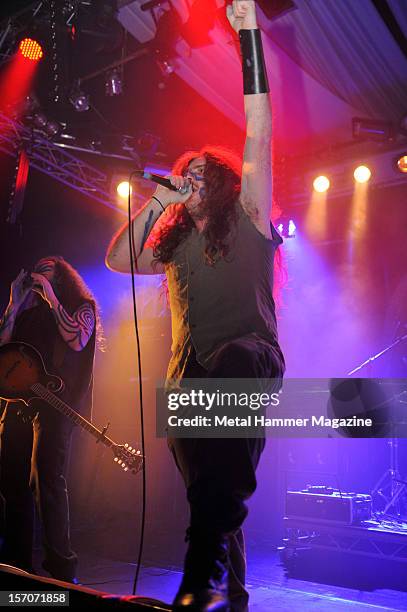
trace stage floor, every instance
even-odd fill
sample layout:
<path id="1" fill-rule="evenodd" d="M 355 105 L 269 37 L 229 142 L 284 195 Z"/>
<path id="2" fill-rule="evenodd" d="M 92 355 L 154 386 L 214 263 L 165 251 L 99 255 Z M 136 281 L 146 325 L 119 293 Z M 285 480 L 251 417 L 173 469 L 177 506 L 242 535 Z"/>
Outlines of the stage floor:
<path id="1" fill-rule="evenodd" d="M 407 611 L 407 592 L 389 589 L 364 590 L 320 582 L 313 582 L 286 577 L 277 553 L 270 550 L 257 551 L 248 544 L 248 586 L 250 593 L 250 612 L 282 611 L 293 612 L 305 612 L 318 610 L 322 612 L 367 611 L 373 612 L 383 610 Z M 131 594 L 135 564 L 93 556 L 88 553 L 80 553 L 80 561 L 78 571 L 78 577 L 83 585 L 115 594 Z M 158 599 L 170 603 L 180 583 L 181 575 L 180 569 L 153 566 L 146 563 L 141 572 L 137 594 Z"/>

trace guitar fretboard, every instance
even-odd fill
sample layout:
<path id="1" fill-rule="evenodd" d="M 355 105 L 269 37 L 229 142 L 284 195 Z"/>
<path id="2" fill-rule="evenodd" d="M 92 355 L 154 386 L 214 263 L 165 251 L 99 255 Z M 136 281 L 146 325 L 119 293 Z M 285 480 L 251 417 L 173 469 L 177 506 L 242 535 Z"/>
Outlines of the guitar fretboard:
<path id="1" fill-rule="evenodd" d="M 100 430 L 96 427 L 93 424 L 70 407 L 53 393 L 47 389 L 40 383 L 34 383 L 31 388 L 37 396 L 46 401 L 76 424 L 86 430 L 98 440 L 110 448 L 111 448 L 117 445 Z"/>

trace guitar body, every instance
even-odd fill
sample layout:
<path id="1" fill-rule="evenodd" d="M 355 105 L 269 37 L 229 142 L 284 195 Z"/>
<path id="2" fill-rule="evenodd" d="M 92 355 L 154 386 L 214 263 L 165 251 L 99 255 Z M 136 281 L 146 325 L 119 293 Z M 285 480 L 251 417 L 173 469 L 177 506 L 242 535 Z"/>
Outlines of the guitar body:
<path id="1" fill-rule="evenodd" d="M 34 347 L 29 344 L 21 342 L 11 342 L 0 346 L 0 398 L 13 402 L 21 401 L 28 405 L 33 399 L 40 398 L 73 422 L 81 427 L 96 438 L 97 442 L 101 442 L 112 450 L 117 464 L 125 471 L 130 471 L 134 474 L 140 470 L 143 463 L 143 459 L 139 451 L 128 445 L 118 445 L 106 435 L 107 427 L 100 430 L 54 394 L 64 388 L 64 383 L 60 377 L 49 374 L 46 369 L 41 355 Z"/>
<path id="2" fill-rule="evenodd" d="M 0 346 L 0 398 L 13 402 L 22 401 L 27 404 L 37 396 L 30 388 L 36 383 L 40 383 L 48 390 L 54 392 L 60 391 L 64 385 L 62 379 L 57 376 L 51 375 L 47 372 L 42 358 L 40 354 L 34 347 L 29 344 L 21 342 L 11 342 Z"/>

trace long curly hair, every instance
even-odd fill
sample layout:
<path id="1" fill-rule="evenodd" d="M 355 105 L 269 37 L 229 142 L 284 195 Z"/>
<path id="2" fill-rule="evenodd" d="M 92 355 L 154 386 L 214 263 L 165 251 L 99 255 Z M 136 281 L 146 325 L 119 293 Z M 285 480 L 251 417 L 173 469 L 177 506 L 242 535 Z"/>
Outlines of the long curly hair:
<path id="1" fill-rule="evenodd" d="M 181 175 L 185 174 L 191 161 L 200 157 L 204 157 L 206 161 L 204 173 L 205 185 L 205 193 L 202 203 L 202 213 L 208 220 L 203 233 L 205 240 L 205 261 L 211 266 L 220 258 L 226 257 L 230 248 L 228 238 L 237 221 L 237 214 L 236 203 L 239 197 L 241 186 L 241 160 L 236 154 L 224 148 L 212 146 L 206 146 L 199 151 L 189 151 L 182 155 L 175 163 L 172 170 L 173 175 Z M 190 233 L 194 227 L 194 222 L 183 204 L 174 204 L 168 211 L 166 222 L 159 225 L 159 229 L 154 233 L 150 242 L 156 260 L 164 264 L 170 262 L 177 247 Z"/>
<path id="2" fill-rule="evenodd" d="M 103 350 L 104 340 L 99 307 L 95 297 L 77 270 L 70 265 L 62 256 L 56 255 L 42 257 L 34 266 L 34 270 L 46 262 L 51 261 L 54 263 L 54 276 L 51 284 L 58 299 L 66 311 L 71 315 L 76 311 L 79 306 L 86 302 L 92 305 L 95 314 L 96 326 L 96 340 L 99 347 Z"/>
<path id="3" fill-rule="evenodd" d="M 186 172 L 190 163 L 198 157 L 204 157 L 206 161 L 204 174 L 205 184 L 205 195 L 202 208 L 204 214 L 208 220 L 203 233 L 205 240 L 205 248 L 204 255 L 207 263 L 212 266 L 220 258 L 226 257 L 230 249 L 228 239 L 237 221 L 237 209 L 236 205 L 241 189 L 241 175 L 242 161 L 240 157 L 228 149 L 216 146 L 206 146 L 199 151 L 186 151 L 175 163 L 171 172 L 175 175 L 181 175 Z M 167 209 L 167 213 L 157 229 L 153 229 L 147 242 L 148 246 L 152 247 L 155 260 L 164 264 L 170 262 L 177 247 L 190 233 L 195 226 L 194 221 L 183 204 L 174 204 Z M 275 253 L 273 296 L 279 307 L 283 307 L 281 290 L 286 284 L 288 279 L 285 261 L 280 248 Z M 278 219 L 282 213 L 278 204 L 273 200 L 273 219 Z"/>

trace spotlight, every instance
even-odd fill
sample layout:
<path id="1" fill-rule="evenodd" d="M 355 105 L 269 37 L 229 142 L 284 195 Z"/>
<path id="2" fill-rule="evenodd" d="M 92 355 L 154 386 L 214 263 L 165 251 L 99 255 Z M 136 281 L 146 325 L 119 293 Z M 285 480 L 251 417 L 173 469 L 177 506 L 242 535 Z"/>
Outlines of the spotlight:
<path id="1" fill-rule="evenodd" d="M 46 126 L 45 125 L 45 130 L 48 136 L 53 137 L 58 136 L 62 130 L 62 125 L 57 121 L 53 119 L 49 119 L 51 120 L 48 120 Z"/>
<path id="2" fill-rule="evenodd" d="M 407 173 L 407 154 L 400 156 L 396 161 L 397 166 L 398 170 L 402 173 Z"/>
<path id="3" fill-rule="evenodd" d="M 33 117 L 32 121 L 34 126 L 39 129 L 45 130 L 48 121 L 46 116 L 44 113 L 40 112 L 36 112 Z"/>
<path id="4" fill-rule="evenodd" d="M 122 181 L 117 185 L 116 189 L 118 194 L 121 198 L 128 198 L 129 192 L 130 190 L 130 194 L 132 193 L 132 189 L 128 181 Z"/>
<path id="5" fill-rule="evenodd" d="M 288 225 L 288 237 L 294 237 L 296 232 L 296 226 L 293 220 L 291 219 L 290 218 Z"/>
<path id="6" fill-rule="evenodd" d="M 105 83 L 105 91 L 106 95 L 111 96 L 120 95 L 123 90 L 123 83 L 121 74 L 119 69 L 116 68 L 109 72 L 107 75 Z"/>
<path id="7" fill-rule="evenodd" d="M 41 131 L 46 135 L 52 138 L 59 135 L 62 131 L 63 127 L 61 123 L 54 119 L 50 119 L 40 110 L 36 111 L 32 117 L 27 117 L 27 120 L 36 128 Z"/>
<path id="8" fill-rule="evenodd" d="M 166 78 L 173 74 L 175 70 L 172 60 L 162 59 L 163 60 L 157 59 L 156 62 L 162 74 L 162 76 Z"/>
<path id="9" fill-rule="evenodd" d="M 90 106 L 89 95 L 80 90 L 79 85 L 77 85 L 72 91 L 70 95 L 69 99 L 71 103 L 74 107 L 77 112 L 85 112 L 89 110 Z"/>
<path id="10" fill-rule="evenodd" d="M 20 43 L 19 48 L 21 55 L 27 59 L 34 61 L 39 61 L 43 56 L 43 51 L 41 46 L 36 40 L 29 38 L 24 38 Z"/>
<path id="11" fill-rule="evenodd" d="M 189 9 L 189 16 L 187 21 L 182 28 L 182 36 L 191 48 L 197 48 L 209 45 L 212 41 L 210 34 L 214 27 L 216 21 L 217 9 L 217 4 L 216 0 L 194 0 Z"/>
<path id="12" fill-rule="evenodd" d="M 326 192 L 329 188 L 330 186 L 330 182 L 329 180 L 326 176 L 322 175 L 317 177 L 316 177 L 313 183 L 314 190 L 318 192 L 318 193 L 322 193 Z"/>
<path id="13" fill-rule="evenodd" d="M 285 238 L 291 238 L 295 237 L 296 233 L 296 226 L 293 220 L 289 218 L 289 220 L 285 219 L 284 221 L 280 223 L 277 227 L 279 234 Z"/>
<path id="14" fill-rule="evenodd" d="M 369 168 L 367 166 L 361 165 L 356 168 L 354 172 L 354 179 L 359 183 L 364 183 L 368 182 L 371 177 L 371 172 Z"/>

